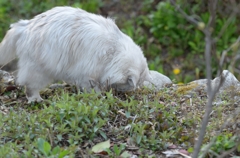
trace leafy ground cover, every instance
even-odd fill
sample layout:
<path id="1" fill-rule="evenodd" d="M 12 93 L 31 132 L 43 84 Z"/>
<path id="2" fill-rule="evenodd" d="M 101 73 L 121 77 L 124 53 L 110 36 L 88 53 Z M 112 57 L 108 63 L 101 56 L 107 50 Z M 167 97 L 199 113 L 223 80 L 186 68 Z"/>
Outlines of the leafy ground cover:
<path id="1" fill-rule="evenodd" d="M 206 93 L 201 89 L 195 92 L 187 93 L 188 87 L 171 85 L 157 92 L 146 88 L 140 89 L 138 91 L 126 93 L 118 93 L 114 91 L 105 92 L 101 94 L 91 93 L 81 93 L 77 91 L 76 87 L 64 84 L 58 84 L 52 85 L 41 92 L 45 101 L 41 103 L 36 103 L 28 104 L 22 88 L 14 85 L 2 85 L 3 89 L 0 96 L 0 155 L 3 157 L 97 157 L 132 157 L 133 155 L 141 157 L 165 157 L 170 154 L 179 156 L 191 154 L 205 109 L 205 105 L 207 97 Z M 239 110 L 239 104 L 232 102 L 229 95 L 222 95 L 222 104 L 215 105 L 213 110 L 202 150 L 203 157 L 212 156 L 226 152 L 224 151 L 233 150 L 227 155 L 239 155 Z M 210 149 L 206 152 L 203 151 L 211 143 Z"/>

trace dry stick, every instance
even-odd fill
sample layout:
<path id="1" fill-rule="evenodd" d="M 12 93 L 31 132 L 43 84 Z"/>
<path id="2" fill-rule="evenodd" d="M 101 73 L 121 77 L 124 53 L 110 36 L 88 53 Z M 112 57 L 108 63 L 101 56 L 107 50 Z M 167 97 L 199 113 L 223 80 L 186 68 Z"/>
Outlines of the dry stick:
<path id="1" fill-rule="evenodd" d="M 227 54 L 231 49 L 235 49 L 234 48 L 237 44 L 239 47 L 240 43 L 240 35 L 234 44 L 233 44 L 227 49 L 223 51 L 221 56 L 220 61 L 219 67 L 222 68 L 223 66 L 224 61 Z M 235 56 L 234 60 L 230 63 L 233 63 L 230 65 L 234 65 L 237 59 L 239 59 L 240 55 L 238 54 L 239 55 Z M 218 73 L 218 76 L 221 72 L 218 71 L 217 75 Z"/>
<path id="2" fill-rule="evenodd" d="M 235 146 L 235 147 L 223 153 L 222 155 L 218 156 L 218 158 L 224 158 L 237 149 L 237 146 Z M 239 143 L 240 142 L 236 143 L 239 144 Z"/>
<path id="3" fill-rule="evenodd" d="M 199 134 L 198 139 L 194 146 L 193 158 L 197 158 L 203 141 L 206 131 L 206 129 L 209 119 L 210 114 L 212 110 L 212 103 L 215 95 L 216 94 L 212 92 L 211 79 L 211 47 L 212 43 L 211 38 L 211 34 L 210 32 L 205 34 L 205 44 L 206 42 L 205 51 L 206 66 L 207 72 L 207 90 L 208 98 L 207 102 L 206 109 L 202 122 L 202 125 Z M 207 28 L 206 31 L 207 32 L 208 32 Z"/>
<path id="4" fill-rule="evenodd" d="M 194 146 L 193 158 L 197 158 L 200 151 L 201 147 L 206 131 L 211 111 L 212 111 L 212 103 L 214 99 L 215 95 L 219 89 L 220 88 L 223 76 L 221 76 L 221 80 L 219 86 L 215 87 L 213 91 L 211 85 L 211 60 L 212 40 L 210 28 L 212 27 L 214 19 L 216 16 L 216 10 L 217 0 L 215 1 L 209 1 L 209 5 L 210 15 L 209 21 L 207 26 L 204 30 L 206 31 L 203 31 L 205 35 L 205 57 L 206 61 L 207 79 L 207 90 L 208 98 L 207 102 L 206 109 L 202 122 L 202 125 L 199 134 L 198 139 Z"/>
<path id="5" fill-rule="evenodd" d="M 206 110 L 202 121 L 202 127 L 201 127 L 197 143 L 195 144 L 194 149 L 193 158 L 197 158 L 198 156 L 198 154 L 201 148 L 202 142 L 204 138 L 206 129 L 209 119 L 210 115 L 212 111 L 212 103 L 216 94 L 219 90 L 222 85 L 225 81 L 225 80 L 228 75 L 228 73 L 225 75 L 222 74 L 220 80 L 219 84 L 212 89 L 211 85 L 211 81 L 207 83 L 208 85 L 208 101 L 206 106 Z M 213 143 L 215 139 L 208 145 L 208 146 L 203 154 L 204 156 L 210 148 Z M 211 43 L 207 43 L 206 42 L 206 46 L 205 52 L 210 51 L 206 49 L 208 48 L 207 47 L 210 47 Z M 207 56 L 206 53 L 205 55 Z M 207 40 L 205 41 L 207 42 Z M 209 53 L 208 55 L 210 55 Z"/>
<path id="6" fill-rule="evenodd" d="M 49 129 L 47 129 L 47 131 L 50 141 L 51 146 L 53 146 L 53 142 Z"/>
<path id="7" fill-rule="evenodd" d="M 224 59 L 226 55 L 234 46 L 234 44 L 238 44 L 240 41 L 240 36 L 239 36 L 236 42 L 227 49 L 223 51 L 220 62 L 220 67 L 222 67 L 224 60 Z M 208 145 L 205 149 L 205 150 L 202 155 L 203 155 L 203 156 L 207 154 L 208 151 L 214 143 L 214 142 L 216 139 L 215 137 Z M 232 115 L 229 119 L 231 120 L 233 117 L 238 115 L 240 111 L 240 109 L 238 110 L 236 110 L 234 114 L 235 115 Z M 218 86 L 220 88 L 222 84 L 223 83 L 225 78 L 224 79 L 222 75 L 220 81 L 220 82 Z M 227 126 L 228 122 L 227 120 L 222 126 L 220 131 L 225 127 Z M 226 76 L 228 75 L 227 73 Z"/>
<path id="8" fill-rule="evenodd" d="M 221 38 L 223 34 L 226 30 L 232 21 L 235 16 L 236 16 L 236 12 L 232 12 L 232 13 L 225 23 L 221 29 L 219 34 L 218 35 L 214 40 L 215 43 Z"/>
<path id="9" fill-rule="evenodd" d="M 174 1 L 175 0 L 170 0 L 171 4 L 174 6 L 177 11 L 181 13 L 184 17 L 185 18 L 190 22 L 197 26 L 199 22 L 196 20 L 191 16 L 187 15 L 180 7 L 180 6 L 177 5 Z"/>
<path id="10" fill-rule="evenodd" d="M 229 24 L 231 20 L 232 19 L 228 20 L 227 24 L 225 24 L 220 33 L 218 37 L 213 41 L 211 37 L 210 27 L 212 26 L 216 16 L 216 10 L 217 0 L 213 2 L 212 1 L 208 2 L 211 4 L 210 9 L 210 14 L 211 14 L 207 27 L 206 26 L 204 30 L 202 30 L 205 35 L 205 43 L 206 41 L 205 50 L 206 65 L 207 71 L 207 85 L 208 101 L 206 107 L 206 111 L 204 115 L 204 117 L 202 121 L 202 125 L 198 139 L 197 143 L 195 144 L 194 149 L 193 158 L 197 158 L 198 156 L 205 133 L 209 118 L 209 116 L 212 110 L 212 103 L 215 95 L 221 86 L 224 81 L 223 75 L 218 86 L 214 88 L 216 89 L 212 90 L 211 83 L 211 55 L 212 43 L 218 41 L 216 40 L 222 36 L 222 34 Z M 171 0 L 171 2 L 180 13 L 189 21 L 195 25 L 197 25 L 200 23 L 197 21 L 192 17 L 188 15 L 178 6 L 176 4 L 173 0 Z M 231 16 L 232 17 L 234 14 L 231 15 Z"/>
<path id="11" fill-rule="evenodd" d="M 213 0 L 209 1 L 209 6 L 208 4 L 210 15 L 211 15 L 207 25 L 212 28 L 214 28 L 216 19 L 216 13 L 218 0 Z"/>
<path id="12" fill-rule="evenodd" d="M 225 23 L 222 27 L 220 31 L 217 36 L 218 37 L 215 37 L 213 42 L 215 43 L 221 38 L 223 34 L 226 30 L 234 18 L 238 12 L 240 5 L 240 3 L 238 4 L 237 5 L 235 1 L 234 4 L 234 8 L 231 14 Z M 227 50 L 223 51 L 220 61 L 219 69 L 217 73 L 218 76 L 222 71 L 222 68 L 225 57 L 227 54 L 227 53 L 232 47 L 228 48 Z M 237 41 L 239 42 L 240 36 L 239 37 Z"/>
<path id="13" fill-rule="evenodd" d="M 225 81 L 225 77 L 227 77 L 228 73 L 224 76 L 222 74 L 220 80 L 220 81 L 218 85 L 214 87 L 214 91 L 213 89 L 212 94 L 216 95 L 215 94 L 217 93 L 224 82 Z M 203 158 L 205 154 L 206 155 L 209 150 L 214 143 L 216 139 L 217 138 L 213 138 L 213 140 L 211 140 L 211 141 L 205 148 L 202 154 Z M 204 119 L 207 114 L 205 113 L 204 117 Z M 202 125 L 203 127 L 204 122 L 203 123 L 202 121 Z M 200 134 L 202 130 L 202 129 L 201 127 L 201 129 Z M 200 145 L 199 149 L 200 151 L 200 147 L 201 147 Z M 211 99 L 214 99 L 214 95 L 213 98 Z M 210 115 L 209 113 L 208 118 Z M 204 120 L 203 118 L 203 121 L 205 121 Z M 208 124 L 208 121 L 207 122 Z M 207 127 L 207 124 L 206 125 Z"/>
<path id="14" fill-rule="evenodd" d="M 235 62 L 240 59 L 240 48 L 238 52 L 237 51 L 238 55 L 235 56 L 233 60 L 230 64 L 233 70 L 233 72 L 239 73 L 240 75 L 240 70 L 237 68 L 233 66 L 237 63 Z"/>
<path id="15" fill-rule="evenodd" d="M 207 70 L 207 93 L 209 97 L 207 102 L 206 109 L 203 120 L 202 121 L 202 127 L 201 127 L 199 135 L 198 140 L 195 145 L 194 148 L 193 158 L 197 158 L 205 135 L 207 124 L 208 124 L 209 116 L 212 110 L 212 104 L 214 97 L 216 93 L 220 87 L 215 88 L 213 92 L 212 90 L 211 83 L 211 57 L 212 41 L 210 28 L 213 23 L 214 19 L 213 18 L 214 16 L 215 18 L 217 1 L 215 2 L 210 2 L 211 4 L 211 15 L 207 26 L 202 30 L 205 35 L 205 44 L 206 42 L 205 49 L 206 68 Z M 172 0 L 171 1 L 171 2 L 175 7 L 187 20 L 196 25 L 200 24 L 199 23 L 199 22 L 195 20 L 195 19 L 188 15 Z"/>

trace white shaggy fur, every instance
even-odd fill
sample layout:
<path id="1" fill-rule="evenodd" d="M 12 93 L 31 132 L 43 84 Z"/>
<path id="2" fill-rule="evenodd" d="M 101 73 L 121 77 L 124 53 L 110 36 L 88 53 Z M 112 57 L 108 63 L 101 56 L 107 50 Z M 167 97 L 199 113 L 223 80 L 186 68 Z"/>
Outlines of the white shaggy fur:
<path id="1" fill-rule="evenodd" d="M 30 20 L 21 20 L 17 23 L 11 25 L 11 29 L 7 33 L 0 45 L 0 64 L 5 64 L 17 56 L 19 59 L 19 69 L 17 82 L 21 85 L 26 85 L 26 93 L 29 101 L 41 101 L 42 99 L 39 94 L 39 91 L 52 81 L 57 80 L 63 80 L 69 83 L 74 83 L 82 89 L 100 91 L 108 85 L 120 91 L 126 91 L 133 90 L 142 84 L 144 80 L 150 80 L 149 71 L 146 60 L 139 46 L 134 43 L 130 37 L 121 32 L 112 19 L 93 14 L 80 9 L 69 7 L 57 7 L 38 15 Z"/>

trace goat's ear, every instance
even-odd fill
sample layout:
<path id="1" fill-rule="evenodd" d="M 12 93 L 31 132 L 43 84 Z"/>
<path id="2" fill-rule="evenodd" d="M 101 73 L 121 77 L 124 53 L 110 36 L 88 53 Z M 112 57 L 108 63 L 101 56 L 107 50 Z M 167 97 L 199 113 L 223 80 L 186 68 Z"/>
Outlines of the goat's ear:
<path id="1" fill-rule="evenodd" d="M 136 81 L 134 77 L 130 76 L 129 76 L 127 80 L 128 84 L 132 87 L 136 87 Z"/>

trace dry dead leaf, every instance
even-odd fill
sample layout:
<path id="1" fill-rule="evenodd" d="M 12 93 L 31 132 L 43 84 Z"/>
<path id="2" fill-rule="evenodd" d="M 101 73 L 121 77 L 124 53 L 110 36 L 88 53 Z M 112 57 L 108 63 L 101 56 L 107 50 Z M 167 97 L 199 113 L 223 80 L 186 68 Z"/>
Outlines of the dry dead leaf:
<path id="1" fill-rule="evenodd" d="M 110 144 L 110 140 L 109 140 L 96 144 L 97 145 L 93 146 L 92 151 L 93 152 L 97 154 L 99 154 L 106 151 L 105 150 L 105 149 L 109 149 L 111 145 Z"/>

